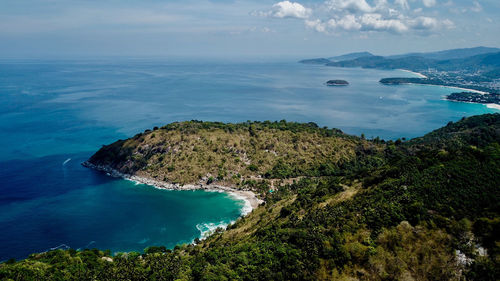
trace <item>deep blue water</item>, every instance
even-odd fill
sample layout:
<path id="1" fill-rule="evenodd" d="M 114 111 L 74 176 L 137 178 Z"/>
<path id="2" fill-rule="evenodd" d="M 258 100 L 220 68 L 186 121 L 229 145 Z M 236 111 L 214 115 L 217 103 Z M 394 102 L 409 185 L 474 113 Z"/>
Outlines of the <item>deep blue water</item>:
<path id="1" fill-rule="evenodd" d="M 74 248 L 98 248 L 116 251 L 142 250 L 149 245 L 165 245 L 172 248 L 176 243 L 190 242 L 208 228 L 227 223 L 239 216 L 242 202 L 221 193 L 182 191 L 167 191 L 112 178 L 82 167 L 80 163 L 85 160 L 103 144 L 131 136 L 145 129 L 175 121 L 196 119 L 235 122 L 250 120 L 289 120 L 306 122 L 313 121 L 320 125 L 339 128 L 348 133 L 388 139 L 418 136 L 465 116 L 494 112 L 483 105 L 449 102 L 442 99 L 453 89 L 430 86 L 385 86 L 378 83 L 379 78 L 395 76 L 412 76 L 405 72 L 338 68 L 290 63 L 239 63 L 177 62 L 166 60 L 41 61 L 2 60 L 0 64 L 0 206 L 0 260 L 24 257 L 30 253 L 49 249 L 64 244 Z M 328 79 L 347 79 L 352 85 L 337 88 L 323 86 Z"/>

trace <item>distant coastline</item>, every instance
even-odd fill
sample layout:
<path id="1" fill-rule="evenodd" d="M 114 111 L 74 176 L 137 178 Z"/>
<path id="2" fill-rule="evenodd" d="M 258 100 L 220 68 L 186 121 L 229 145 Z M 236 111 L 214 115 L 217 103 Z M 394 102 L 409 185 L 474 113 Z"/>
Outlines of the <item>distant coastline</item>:
<path id="1" fill-rule="evenodd" d="M 478 90 L 466 88 L 453 86 L 436 85 L 436 86 L 440 86 L 442 87 L 455 89 L 470 92 L 477 93 L 482 95 L 486 95 L 490 93 Z"/>
<path id="2" fill-rule="evenodd" d="M 425 85 L 436 86 L 455 89 L 459 90 L 472 92 L 485 95 L 489 94 L 491 93 L 487 92 L 463 86 L 463 85 L 448 84 L 444 83 L 442 84 L 438 84 L 442 81 L 438 81 L 431 79 L 425 78 L 424 79 L 425 75 L 415 72 L 411 72 L 415 74 L 420 74 L 423 78 L 408 78 L 398 77 L 382 78 L 379 82 L 385 85 Z"/>
<path id="3" fill-rule="evenodd" d="M 418 72 L 410 71 L 412 70 L 402 69 L 398 69 L 398 70 L 413 74 L 419 77 L 419 78 L 423 78 L 427 79 L 428 77 L 425 75 Z"/>
<path id="4" fill-rule="evenodd" d="M 482 104 L 492 109 L 500 110 L 500 106 L 498 103 L 498 94 L 492 92 L 488 92 L 476 89 L 473 87 L 444 83 L 442 81 L 428 78 L 424 75 L 420 73 L 402 69 L 399 70 L 407 72 L 420 76 L 417 78 L 405 78 L 401 77 L 387 78 L 382 78 L 379 82 L 385 85 L 423 85 L 436 86 L 463 91 L 459 93 L 452 93 L 446 96 L 445 100 L 449 101 Z"/>

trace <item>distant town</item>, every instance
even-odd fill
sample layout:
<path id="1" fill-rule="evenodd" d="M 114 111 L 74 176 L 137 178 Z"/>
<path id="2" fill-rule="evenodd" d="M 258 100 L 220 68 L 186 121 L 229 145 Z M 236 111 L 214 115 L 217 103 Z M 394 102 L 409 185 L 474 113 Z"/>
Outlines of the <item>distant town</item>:
<path id="1" fill-rule="evenodd" d="M 441 71 L 431 68 L 426 71 L 421 71 L 419 72 L 432 80 L 440 80 L 444 84 L 451 84 L 460 86 L 464 88 L 477 89 L 482 89 L 487 92 L 492 93 L 500 93 L 500 78 L 492 78 L 484 76 L 483 72 L 479 71 L 471 71 L 467 69 L 462 70 L 448 71 Z"/>
<path id="2" fill-rule="evenodd" d="M 367 52 L 362 52 L 347 54 L 335 57 L 311 59 L 299 61 L 305 64 L 319 64 L 337 67 L 355 67 L 381 69 L 401 69 L 416 73 L 421 77 L 410 78 L 406 77 L 383 78 L 379 82 L 388 85 L 413 84 L 437 85 L 461 88 L 459 92 L 446 96 L 450 100 L 468 102 L 500 104 L 500 48 L 477 47 L 465 49 L 455 49 L 437 52 L 421 53 L 415 53 L 387 56 L 377 56 Z"/>

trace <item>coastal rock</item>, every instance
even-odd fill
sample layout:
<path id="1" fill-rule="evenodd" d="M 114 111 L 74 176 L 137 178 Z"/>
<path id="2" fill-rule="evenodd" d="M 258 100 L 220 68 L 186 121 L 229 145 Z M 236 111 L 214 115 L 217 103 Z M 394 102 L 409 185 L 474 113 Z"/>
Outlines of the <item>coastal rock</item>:
<path id="1" fill-rule="evenodd" d="M 258 198 L 254 192 L 248 189 L 237 189 L 230 187 L 211 184 L 205 184 L 201 183 L 197 184 L 193 184 L 181 185 L 177 183 L 172 183 L 134 175 L 123 173 L 105 165 L 97 165 L 85 160 L 82 164 L 82 166 L 103 172 L 112 177 L 121 178 L 139 183 L 153 186 L 157 188 L 171 190 L 202 190 L 218 192 L 225 192 L 243 200 L 247 203 L 248 207 L 244 211 L 243 215 L 247 214 L 252 210 L 264 202 L 263 200 Z"/>

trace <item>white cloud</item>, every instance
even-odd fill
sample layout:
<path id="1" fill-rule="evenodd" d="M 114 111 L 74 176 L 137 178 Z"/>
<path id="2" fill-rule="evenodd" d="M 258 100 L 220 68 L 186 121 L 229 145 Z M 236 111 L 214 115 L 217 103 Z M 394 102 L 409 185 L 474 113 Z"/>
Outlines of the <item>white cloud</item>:
<path id="1" fill-rule="evenodd" d="M 424 6 L 427 7 L 432 7 L 436 5 L 436 0 L 422 0 Z"/>
<path id="2" fill-rule="evenodd" d="M 412 31 L 422 35 L 441 29 L 450 29 L 455 27 L 454 23 L 448 19 L 442 20 L 436 18 L 436 12 L 433 17 L 425 16 L 425 10 L 421 8 L 414 9 L 410 9 L 410 3 L 415 2 L 420 0 L 326 0 L 325 5 L 328 9 L 326 10 L 315 10 L 313 15 L 313 10 L 307 8 L 296 2 L 282 1 L 272 6 L 274 10 L 265 15 L 281 18 L 296 18 L 303 19 L 306 27 L 315 31 L 328 34 L 333 34 L 339 31 L 343 31 L 350 32 L 354 31 L 365 32 L 387 32 L 399 34 L 410 32 Z M 436 0 L 421 0 L 424 6 L 431 7 L 436 5 Z M 478 2 L 474 1 L 475 8 L 480 7 Z"/>
<path id="3" fill-rule="evenodd" d="M 358 30 L 362 28 L 362 26 L 358 21 L 354 15 L 346 15 L 346 16 L 341 19 L 342 20 L 337 21 L 337 25 L 345 30 Z"/>
<path id="4" fill-rule="evenodd" d="M 313 29 L 316 31 L 321 33 L 326 32 L 326 24 L 321 21 L 322 20 L 317 19 L 315 20 L 305 20 L 305 25 L 309 28 Z"/>
<path id="5" fill-rule="evenodd" d="M 454 22 L 448 19 L 446 19 L 442 21 L 442 25 L 447 29 L 451 29 L 455 28 L 455 26 Z"/>
<path id="6" fill-rule="evenodd" d="M 305 19 L 309 17 L 311 13 L 311 9 L 309 9 L 300 4 L 301 3 L 287 1 L 283 1 L 273 5 L 272 17 L 273 16 L 279 18 L 294 18 Z"/>
<path id="7" fill-rule="evenodd" d="M 473 7 L 470 8 L 471 11 L 476 12 L 480 12 L 482 11 L 482 7 L 478 1 L 473 1 Z"/>
<path id="8" fill-rule="evenodd" d="M 408 27 L 401 21 L 397 19 L 385 19 L 379 14 L 373 13 L 371 14 L 365 14 L 359 19 L 362 25 L 364 30 L 387 31 L 400 33 L 408 30 Z"/>
<path id="9" fill-rule="evenodd" d="M 374 11 L 374 8 L 369 5 L 365 0 L 329 0 L 327 3 L 331 10 L 345 10 L 349 11 L 353 13 L 361 12 L 365 13 Z M 386 1 L 381 1 L 384 2 Z"/>
<path id="10" fill-rule="evenodd" d="M 395 0 L 394 2 L 395 4 L 400 6 L 403 10 L 409 10 L 410 7 L 407 1 L 408 0 Z"/>
<path id="11" fill-rule="evenodd" d="M 415 29 L 420 30 L 424 30 L 435 29 L 437 26 L 438 28 L 438 21 L 434 18 L 422 16 L 420 16 L 410 21 L 410 26 Z"/>
<path id="12" fill-rule="evenodd" d="M 411 20 L 409 22 L 410 27 L 416 30 L 421 30 L 419 31 L 426 30 L 424 31 L 443 29 L 451 29 L 455 28 L 455 26 L 454 22 L 448 19 L 442 20 L 441 21 L 435 18 L 421 16 Z"/>

